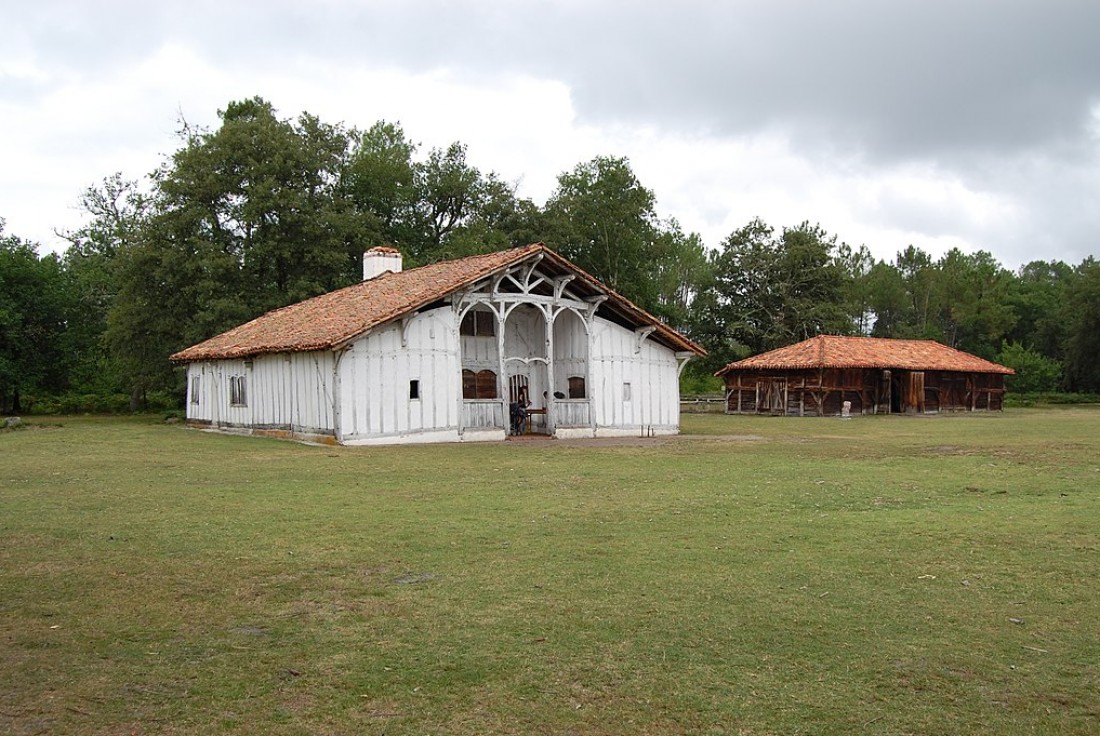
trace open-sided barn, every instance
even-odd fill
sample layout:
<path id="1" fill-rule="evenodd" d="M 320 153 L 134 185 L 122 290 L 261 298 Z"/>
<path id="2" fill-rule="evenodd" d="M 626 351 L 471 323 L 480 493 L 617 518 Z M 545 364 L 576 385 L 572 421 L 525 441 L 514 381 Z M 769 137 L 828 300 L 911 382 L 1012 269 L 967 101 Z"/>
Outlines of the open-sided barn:
<path id="1" fill-rule="evenodd" d="M 187 365 L 187 418 L 193 424 L 353 444 L 503 439 L 512 427 L 514 404 L 527 403 L 525 427 L 557 437 L 676 433 L 679 428 L 679 374 L 686 362 L 703 349 L 542 244 L 403 270 L 399 251 L 379 247 L 364 254 L 364 282 L 274 311 L 171 356 L 173 361 Z"/>
<path id="2" fill-rule="evenodd" d="M 1001 410 L 1003 401 L 1005 376 L 1015 373 L 1011 369 L 930 340 L 910 340 L 820 335 L 799 343 L 731 363 L 716 373 L 725 383 L 727 413 L 746 413 L 792 415 L 834 415 L 842 413 L 845 402 L 850 402 L 850 412 L 858 414 L 893 413 L 933 413 L 941 411 Z"/>

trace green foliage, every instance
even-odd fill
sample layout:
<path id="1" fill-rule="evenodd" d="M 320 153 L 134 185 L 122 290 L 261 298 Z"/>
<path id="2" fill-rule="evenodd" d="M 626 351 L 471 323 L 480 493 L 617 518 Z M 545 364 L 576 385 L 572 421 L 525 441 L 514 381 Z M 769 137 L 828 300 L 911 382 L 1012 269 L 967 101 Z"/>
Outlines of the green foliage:
<path id="1" fill-rule="evenodd" d="M 997 358 L 997 362 L 1015 370 L 1017 375 L 1006 376 L 1006 388 L 1011 392 L 1029 393 L 1056 391 L 1061 381 L 1061 364 L 1019 344 L 1006 342 Z"/>
<path id="2" fill-rule="evenodd" d="M 940 293 L 937 300 L 939 307 L 938 318 L 946 344 L 988 358 L 994 356 L 1004 337 L 1015 324 L 1016 316 L 1008 301 L 1013 275 L 999 265 L 989 253 L 982 251 L 968 255 L 952 248 L 937 264 L 936 288 Z"/>
<path id="3" fill-rule="evenodd" d="M 757 218 L 727 238 L 720 252 L 711 255 L 712 281 L 699 300 L 697 331 L 706 346 L 721 362 L 732 358 L 737 346 L 744 345 L 753 353 L 766 351 L 821 334 L 851 334 L 861 315 L 853 315 L 850 285 L 853 278 L 837 250 L 836 240 L 819 227 L 804 223 L 794 228 L 785 228 L 780 234 Z"/>
<path id="4" fill-rule="evenodd" d="M 1066 388 L 1071 391 L 1100 392 L 1100 262 L 1090 257 L 1078 267 L 1067 291 L 1063 316 L 1067 332 L 1065 351 Z"/>
<path id="5" fill-rule="evenodd" d="M 650 248 L 656 233 L 655 198 L 652 191 L 644 187 L 634 174 L 625 158 L 598 157 L 559 176 L 558 186 L 546 205 L 547 244 L 614 289 L 645 306 L 656 304 L 655 286 L 647 277 L 650 266 Z"/>
<path id="6" fill-rule="evenodd" d="M 874 321 L 872 332 L 875 337 L 921 339 L 931 339 L 988 358 L 993 358 L 1001 344 L 1017 322 L 1017 314 L 1010 301 L 1015 281 L 1014 275 L 999 265 L 989 253 L 982 251 L 967 255 L 955 248 L 934 263 L 928 254 L 911 245 L 898 254 L 894 263 L 877 262 L 866 273 L 864 286 Z"/>
<path id="7" fill-rule="evenodd" d="M 1005 407 L 1035 407 L 1058 406 L 1069 406 L 1095 404 L 1100 404 L 1100 393 L 1063 392 L 1059 391 L 1048 391 L 1044 392 L 1020 393 L 1016 392 L 1006 393 L 1004 400 Z"/>
<path id="8" fill-rule="evenodd" d="M 724 385 L 721 379 L 713 375 L 713 372 L 698 367 L 693 370 L 693 362 L 686 367 L 681 375 L 679 384 L 681 396 L 704 395 L 722 395 L 724 391 Z"/>
<path id="9" fill-rule="evenodd" d="M 4 235 L 5 221 L 0 217 L 0 413 L 24 411 L 22 396 L 38 391 L 55 391 L 63 389 L 66 383 L 68 358 L 62 349 L 66 318 L 71 312 L 61 264 L 54 254 L 38 257 L 36 246 L 13 235 Z"/>
<path id="10" fill-rule="evenodd" d="M 673 219 L 658 218 L 654 191 L 642 185 L 625 158 L 599 156 L 559 175 L 557 187 L 544 208 L 517 197 L 514 185 L 474 166 L 460 141 L 422 154 L 399 124 L 380 121 L 363 131 L 328 124 L 307 113 L 284 120 L 269 102 L 257 97 L 228 104 L 215 131 L 182 126 L 179 147 L 147 181 L 135 182 L 114 173 L 79 199 L 88 219 L 82 228 L 64 235 L 72 244 L 62 258 L 38 257 L 32 246 L 0 232 L 0 410 L 19 405 L 22 394 L 44 403 L 52 397 L 129 395 L 131 409 L 150 401 L 151 391 L 182 395 L 181 375 L 166 361 L 170 353 L 279 307 L 359 280 L 362 251 L 387 243 L 401 249 L 409 266 L 543 241 L 631 300 L 704 345 L 711 355 L 690 365 L 687 373 L 702 378 L 730 361 L 822 333 L 934 339 L 991 359 L 1007 343 L 1048 383 L 1055 366 L 1062 368 L 1062 390 L 1100 390 L 1100 268 L 1092 258 L 1078 266 L 1035 261 L 1013 275 L 985 252 L 950 251 L 938 260 L 910 245 L 891 262 L 873 260 L 867 247 L 852 248 L 808 222 L 779 232 L 757 218 L 734 232 L 714 251 Z"/>
<path id="11" fill-rule="evenodd" d="M 1048 358 L 1061 361 L 1064 357 L 1067 327 L 1063 312 L 1066 301 L 1066 293 L 1075 276 L 1075 270 L 1061 261 L 1050 262 L 1034 261 L 1022 267 L 1011 285 L 1006 301 L 1016 316 L 1016 322 L 1006 336 L 1009 340 L 1034 349 Z"/>
<path id="12" fill-rule="evenodd" d="M 120 357 L 112 352 L 105 338 L 109 313 L 116 303 L 120 279 L 118 267 L 122 257 L 137 244 L 149 214 L 150 200 L 140 189 L 137 182 L 125 180 L 118 172 L 104 180 L 100 186 L 87 188 L 80 201 L 81 207 L 90 219 L 81 229 L 63 234 L 71 243 L 63 258 L 66 286 L 71 301 L 62 348 L 70 362 L 69 377 L 70 390 L 82 394 L 107 395 L 128 390 Z"/>
<path id="13" fill-rule="evenodd" d="M 542 221 L 545 227 L 545 243 L 641 307 L 677 326 L 686 325 L 690 303 L 700 289 L 708 269 L 702 242 L 696 234 L 684 234 L 676 221 L 661 222 L 655 212 L 655 195 L 638 181 L 626 158 L 596 157 L 559 176 L 557 188 L 547 203 Z"/>

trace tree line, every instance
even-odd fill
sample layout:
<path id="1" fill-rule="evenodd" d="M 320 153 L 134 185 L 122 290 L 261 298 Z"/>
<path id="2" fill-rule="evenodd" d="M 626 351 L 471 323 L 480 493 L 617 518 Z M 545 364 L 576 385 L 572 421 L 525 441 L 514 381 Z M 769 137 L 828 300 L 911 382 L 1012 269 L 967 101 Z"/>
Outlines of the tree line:
<path id="1" fill-rule="evenodd" d="M 932 339 L 1016 367 L 1015 390 L 1100 392 L 1100 265 L 1091 257 L 1077 265 L 1037 260 L 1012 273 L 986 252 L 951 251 L 937 260 L 911 245 L 891 261 L 875 260 L 865 246 L 851 247 L 810 222 L 777 230 L 760 219 L 747 223 L 712 250 L 675 220 L 658 217 L 654 192 L 639 181 L 625 158 L 599 156 L 559 175 L 556 188 L 543 207 L 517 195 L 515 186 L 471 164 L 461 142 L 423 152 L 398 124 L 380 121 L 365 130 L 324 122 L 308 113 L 286 120 L 266 100 L 256 98 L 229 103 L 212 131 L 181 123 L 179 148 L 143 181 L 113 174 L 81 195 L 85 226 L 62 235 L 70 244 L 62 254 L 39 254 L 37 247 L 0 227 L 0 411 L 117 409 L 173 405 L 182 393 L 182 376 L 166 359 L 172 353 L 266 312 L 359 281 L 361 253 L 372 245 L 395 245 L 411 266 L 542 241 L 620 293 L 704 345 L 710 354 L 689 367 L 698 384 L 726 362 L 822 333 Z"/>

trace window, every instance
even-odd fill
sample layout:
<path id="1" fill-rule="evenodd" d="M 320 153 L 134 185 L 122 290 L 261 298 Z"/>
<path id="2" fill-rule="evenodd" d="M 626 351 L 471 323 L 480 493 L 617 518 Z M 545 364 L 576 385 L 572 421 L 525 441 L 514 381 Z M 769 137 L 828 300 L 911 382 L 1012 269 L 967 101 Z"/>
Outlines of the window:
<path id="1" fill-rule="evenodd" d="M 191 382 L 191 390 L 190 403 L 194 405 L 199 405 L 200 379 L 198 376 L 193 376 Z"/>
<path id="2" fill-rule="evenodd" d="M 409 396 L 410 400 L 420 400 L 420 391 L 419 380 L 410 380 Z"/>
<path id="3" fill-rule="evenodd" d="M 582 376 L 573 376 L 568 378 L 568 398 L 573 399 L 582 399 L 586 398 L 585 387 L 585 378 Z"/>
<path id="4" fill-rule="evenodd" d="M 477 336 L 482 337 L 495 335 L 496 318 L 494 314 L 487 311 L 471 310 L 464 316 L 460 326 L 460 335 L 467 336 Z"/>
<path id="5" fill-rule="evenodd" d="M 462 372 L 462 385 L 463 399 L 497 399 L 497 374 L 490 370 L 475 371 L 465 368 Z"/>
<path id="6" fill-rule="evenodd" d="M 247 406 L 246 377 L 242 376 L 230 376 L 230 404 L 233 406 Z"/>
<path id="7" fill-rule="evenodd" d="M 623 384 L 623 401 L 632 401 L 632 389 L 631 384 L 628 382 Z"/>

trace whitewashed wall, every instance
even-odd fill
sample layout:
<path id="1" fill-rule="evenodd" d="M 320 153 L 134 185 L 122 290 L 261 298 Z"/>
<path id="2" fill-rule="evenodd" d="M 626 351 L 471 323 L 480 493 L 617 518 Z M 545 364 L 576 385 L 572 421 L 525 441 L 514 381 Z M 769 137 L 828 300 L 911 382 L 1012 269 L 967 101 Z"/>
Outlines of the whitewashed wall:
<path id="1" fill-rule="evenodd" d="M 236 360 L 199 362 L 188 365 L 188 418 L 223 427 L 285 429 L 304 434 L 329 434 L 346 443 L 464 440 L 460 430 L 462 405 L 460 340 L 452 309 L 444 307 L 412 317 L 404 326 L 400 321 L 358 339 L 340 354 L 327 351 L 262 356 L 250 361 Z M 507 373 L 525 372 L 530 375 L 533 403 L 540 406 L 542 390 L 568 392 L 568 376 L 585 375 L 587 402 L 563 402 L 560 423 L 575 433 L 594 421 L 597 434 L 668 434 L 679 429 L 678 366 L 673 351 L 647 338 L 639 347 L 636 333 L 599 317 L 593 321 L 591 338 L 574 316 L 562 317 L 555 323 L 552 381 L 544 364 L 509 361 Z M 519 309 L 513 314 L 505 333 L 506 355 L 545 357 L 545 328 L 537 310 Z M 245 376 L 247 396 L 245 406 L 230 406 L 230 377 Z M 494 353 L 488 344 L 484 355 L 469 356 L 491 368 Z M 410 382 L 418 381 L 419 398 L 410 397 Z M 501 416 L 484 425 L 502 425 Z M 499 414 L 502 409 L 494 404 L 488 408 Z"/>
<path id="2" fill-rule="evenodd" d="M 333 429 L 333 355 L 326 352 L 262 355 L 250 361 L 236 360 L 207 361 L 188 364 L 188 392 L 187 415 L 189 419 L 209 422 L 216 426 L 284 429 L 306 433 L 331 433 Z M 242 375 L 245 379 L 245 405 L 237 406 L 231 405 L 230 378 Z M 194 378 L 198 378 L 198 401 L 196 401 Z"/>
<path id="3" fill-rule="evenodd" d="M 679 430 L 679 399 L 678 366 L 673 351 L 649 339 L 644 340 L 636 353 L 638 338 L 634 332 L 598 317 L 593 325 L 590 377 L 590 391 L 598 434 L 665 434 Z"/>
<path id="4" fill-rule="evenodd" d="M 554 367 L 553 390 L 568 395 L 568 378 L 573 375 L 586 378 L 586 393 L 587 391 L 588 371 L 587 367 L 588 355 L 588 335 L 580 318 L 571 311 L 567 310 L 560 313 L 555 320 L 554 329 Z"/>
<path id="5" fill-rule="evenodd" d="M 528 378 L 529 400 L 533 406 L 543 406 L 543 393 L 550 390 L 547 372 L 547 352 L 545 320 L 541 311 L 529 306 L 519 306 L 511 312 L 505 324 L 504 347 L 506 380 L 515 375 L 523 375 Z M 540 358 L 543 360 L 530 360 L 533 358 Z"/>
<path id="6" fill-rule="evenodd" d="M 498 340 L 496 335 L 488 336 L 460 336 L 462 361 L 462 366 L 476 371 L 488 369 L 496 373 L 500 370 Z M 489 311 L 483 309 L 477 311 Z"/>
<path id="7" fill-rule="evenodd" d="M 451 308 L 445 307 L 413 317 L 404 329 L 405 341 L 402 345 L 402 324 L 398 322 L 355 341 L 339 359 L 339 412 L 338 419 L 340 440 L 351 443 L 370 440 L 410 438 L 427 433 L 422 439 L 457 439 L 461 393 L 461 368 L 459 363 L 458 336 Z M 419 399 L 410 398 L 410 381 L 419 381 Z"/>

